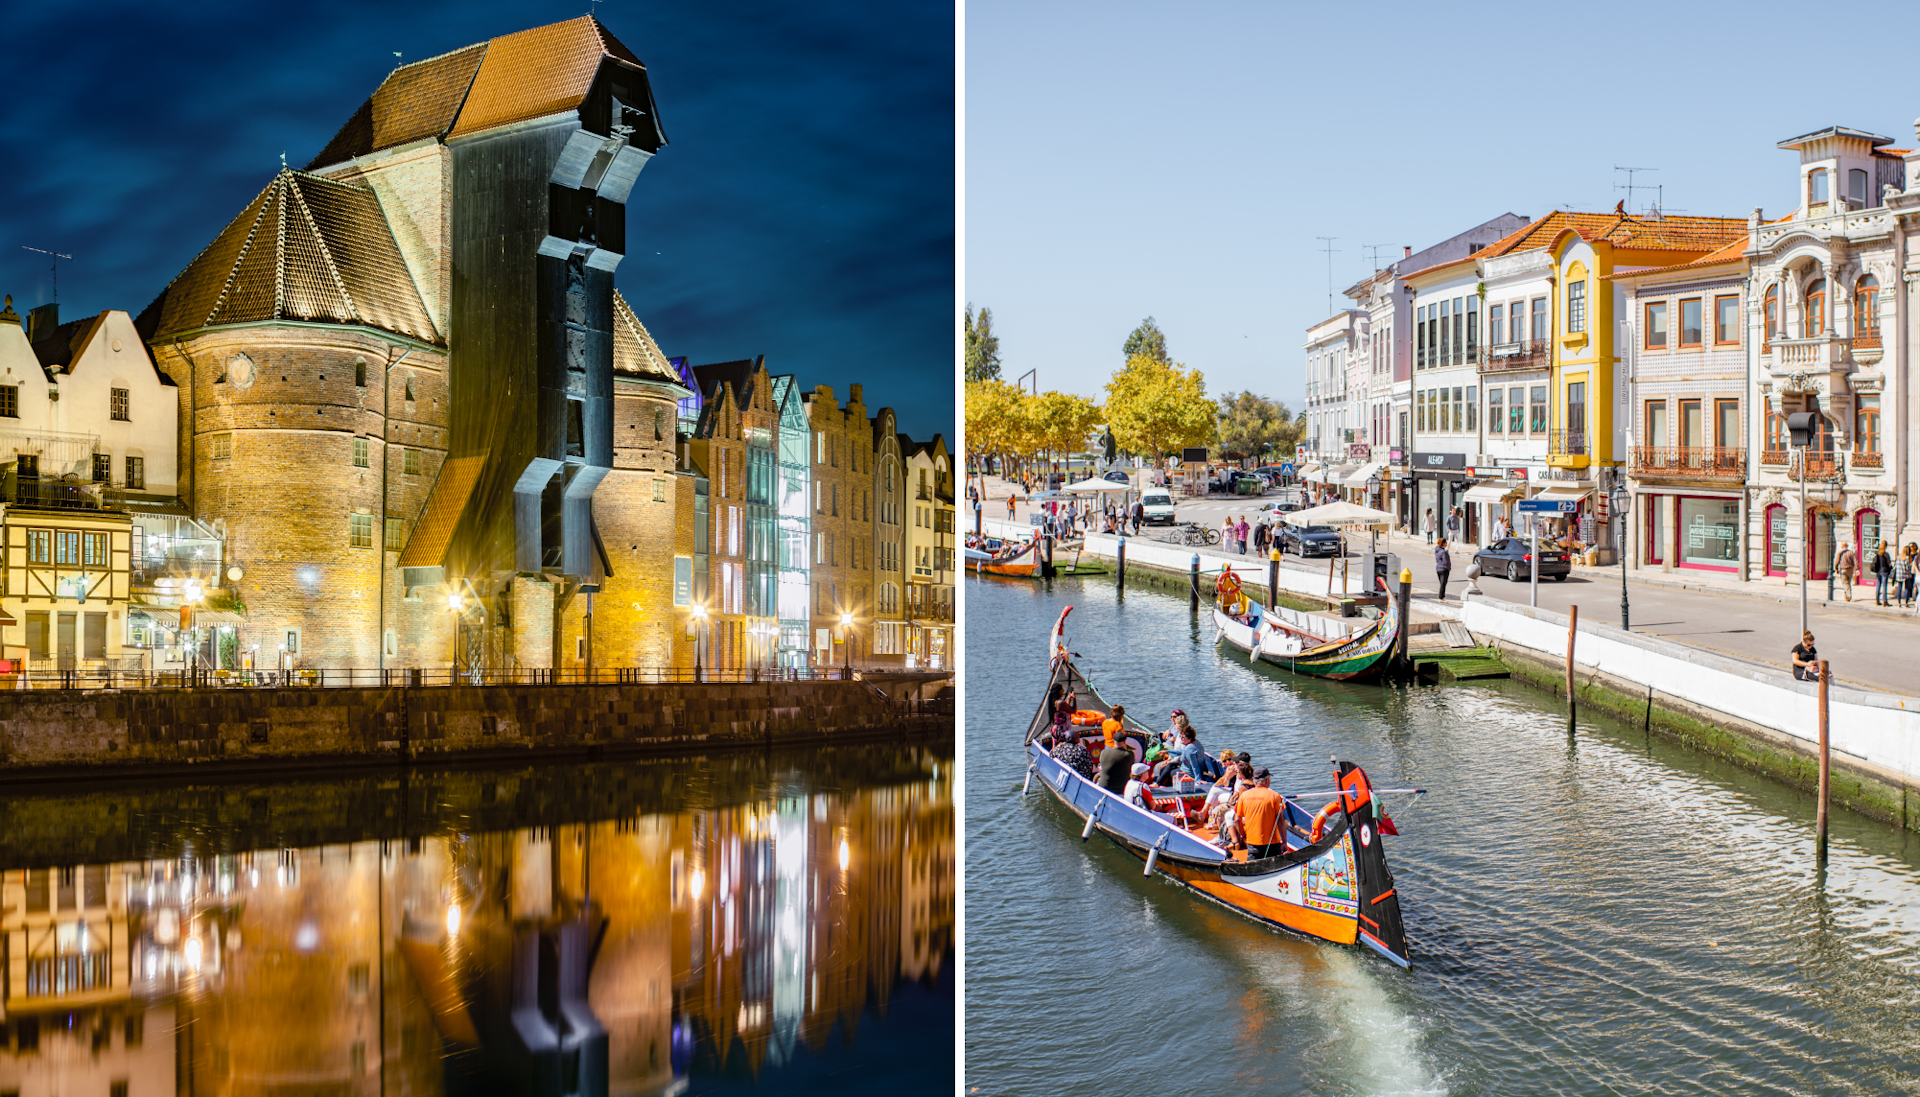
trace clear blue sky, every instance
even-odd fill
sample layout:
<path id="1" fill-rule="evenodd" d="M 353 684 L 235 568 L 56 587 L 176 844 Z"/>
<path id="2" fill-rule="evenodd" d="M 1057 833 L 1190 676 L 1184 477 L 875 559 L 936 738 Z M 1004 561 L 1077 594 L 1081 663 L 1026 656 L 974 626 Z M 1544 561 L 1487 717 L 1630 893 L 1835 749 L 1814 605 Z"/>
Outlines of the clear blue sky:
<path id="1" fill-rule="evenodd" d="M 1857 13 L 1775 4 L 1616 3 L 1596 8 L 1530 4 L 1063 3 L 969 0 L 966 11 L 966 298 L 993 311 L 1008 379 L 1037 366 L 1042 387 L 1097 395 L 1134 324 L 1155 315 L 1176 359 L 1204 371 L 1210 394 L 1249 388 L 1301 408 L 1304 330 L 1329 314 L 1323 236 L 1334 236 L 1334 296 L 1370 271 L 1364 244 L 1423 247 L 1506 211 L 1537 218 L 1560 206 L 1605 211 L 1625 197 L 1615 165 L 1656 167 L 1635 184 L 1662 185 L 1669 211 L 1742 217 L 1758 205 L 1774 218 L 1792 206 L 1797 158 L 1777 141 L 1835 123 L 1866 129 L 1913 148 L 1920 81 L 1885 49 L 1920 39 L 1920 7 L 1895 4 Z M 1830 39 L 1852 44 L 1823 62 L 1809 44 Z M 1636 190 L 1636 209 L 1654 197 Z"/>
<path id="2" fill-rule="evenodd" d="M 629 252 L 616 282 L 666 352 L 706 363 L 765 354 L 774 372 L 796 372 L 806 386 L 864 381 L 868 405 L 895 405 L 902 429 L 918 437 L 953 429 L 954 293 L 953 15 L 949 5 L 870 0 L 697 2 L 693 0 L 605 0 L 597 15 L 647 66 L 670 144 L 644 170 L 627 206 Z M 115 308 L 137 314 L 255 196 L 281 164 L 305 165 L 384 78 L 399 52 L 416 61 L 498 35 L 585 15 L 589 0 L 204 0 L 189 5 L 100 0 L 83 4 L 8 5 L 8 56 L 0 75 L 0 291 L 31 307 L 52 296 L 46 263 L 22 244 L 76 255 L 58 274 L 63 319 Z"/>

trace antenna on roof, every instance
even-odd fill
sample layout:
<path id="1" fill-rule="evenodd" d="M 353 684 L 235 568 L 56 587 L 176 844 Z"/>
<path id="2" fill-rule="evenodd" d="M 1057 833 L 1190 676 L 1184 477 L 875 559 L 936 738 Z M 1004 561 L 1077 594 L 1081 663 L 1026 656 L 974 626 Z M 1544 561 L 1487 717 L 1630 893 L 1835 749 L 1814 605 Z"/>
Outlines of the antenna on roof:
<path id="1" fill-rule="evenodd" d="M 1332 256 L 1336 250 L 1330 244 L 1339 237 L 1330 237 L 1320 236 L 1315 238 L 1322 241 L 1326 244 L 1324 250 L 1327 256 L 1328 268 L 1328 310 L 1326 315 L 1330 316 L 1333 308 L 1333 289 Z"/>
<path id="2" fill-rule="evenodd" d="M 1627 173 L 1627 181 L 1624 185 L 1616 183 L 1614 189 L 1626 191 L 1625 207 L 1628 213 L 1633 213 L 1633 194 L 1635 187 L 1633 177 L 1636 172 L 1655 171 L 1660 169 L 1653 167 L 1631 167 L 1615 166 L 1614 171 Z"/>
<path id="3" fill-rule="evenodd" d="M 396 63 L 395 68 L 397 69 L 402 64 L 402 53 L 399 51 L 393 51 L 393 55 L 396 59 Z"/>
<path id="4" fill-rule="evenodd" d="M 1369 253 L 1369 266 L 1371 271 L 1377 271 L 1381 269 L 1377 257 L 1381 250 L 1391 249 L 1394 245 L 1363 245 Z"/>
<path id="5" fill-rule="evenodd" d="M 50 266 L 52 273 L 52 295 L 54 303 L 58 302 L 57 281 L 57 268 L 58 260 L 63 259 L 70 261 L 74 258 L 70 255 L 22 245 L 23 249 L 50 256 L 52 260 Z"/>

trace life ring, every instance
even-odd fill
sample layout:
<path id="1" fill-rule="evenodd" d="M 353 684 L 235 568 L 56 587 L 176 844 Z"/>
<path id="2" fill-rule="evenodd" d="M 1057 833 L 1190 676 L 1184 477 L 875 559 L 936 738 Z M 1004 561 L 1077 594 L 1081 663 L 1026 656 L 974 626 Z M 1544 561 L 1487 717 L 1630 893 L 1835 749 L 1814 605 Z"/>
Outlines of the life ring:
<path id="1" fill-rule="evenodd" d="M 1070 722 L 1075 725 L 1082 726 L 1098 726 L 1103 723 L 1106 718 L 1106 714 L 1091 710 L 1077 710 L 1070 716 Z"/>
<path id="2" fill-rule="evenodd" d="M 1317 842 L 1322 838 L 1325 825 L 1332 815 L 1341 809 L 1341 801 L 1337 798 L 1324 806 L 1313 818 L 1309 836 L 1309 844 Z"/>
<path id="3" fill-rule="evenodd" d="M 1230 570 L 1225 570 L 1216 582 L 1216 591 L 1219 604 L 1223 609 L 1239 602 L 1242 589 L 1241 582 L 1235 573 Z"/>

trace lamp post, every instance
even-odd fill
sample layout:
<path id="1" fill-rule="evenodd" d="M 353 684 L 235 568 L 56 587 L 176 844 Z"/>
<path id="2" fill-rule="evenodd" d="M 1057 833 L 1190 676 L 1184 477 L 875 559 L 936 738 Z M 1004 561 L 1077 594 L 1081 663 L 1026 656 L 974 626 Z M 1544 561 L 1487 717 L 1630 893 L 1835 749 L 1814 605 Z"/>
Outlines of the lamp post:
<path id="1" fill-rule="evenodd" d="M 849 612 L 843 612 L 840 616 L 840 623 L 842 627 L 843 656 L 844 662 L 843 677 L 851 681 L 851 634 L 854 621 L 853 615 Z"/>
<path id="2" fill-rule="evenodd" d="M 1800 602 L 1802 633 L 1809 630 L 1807 572 L 1813 556 L 1809 540 L 1810 531 L 1806 507 L 1806 467 L 1810 445 L 1819 413 L 1817 395 L 1808 395 L 1807 410 L 1790 414 L 1787 418 L 1791 445 L 1798 455 L 1799 508 L 1801 529 Z"/>
<path id="3" fill-rule="evenodd" d="M 695 603 L 690 610 L 695 622 L 696 632 L 696 655 L 695 680 L 696 684 L 703 681 L 703 650 L 707 612 L 704 604 Z"/>
<path id="4" fill-rule="evenodd" d="M 1627 583 L 1627 558 L 1625 544 L 1628 533 L 1628 511 L 1631 501 L 1631 493 L 1624 485 L 1616 485 L 1611 494 L 1611 502 L 1620 524 L 1616 547 L 1621 563 L 1621 626 L 1623 631 L 1630 630 L 1630 613 Z"/>

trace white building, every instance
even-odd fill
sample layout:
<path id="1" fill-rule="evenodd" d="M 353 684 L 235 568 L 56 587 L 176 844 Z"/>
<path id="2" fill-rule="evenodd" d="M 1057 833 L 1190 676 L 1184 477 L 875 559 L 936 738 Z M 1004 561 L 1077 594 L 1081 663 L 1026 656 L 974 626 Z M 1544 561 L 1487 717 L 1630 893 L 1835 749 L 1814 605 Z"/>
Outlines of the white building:
<path id="1" fill-rule="evenodd" d="M 1306 404 L 1307 426 L 1305 441 L 1311 459 L 1323 464 L 1344 462 L 1358 426 L 1354 405 L 1349 393 L 1352 388 L 1352 362 L 1366 336 L 1368 317 L 1361 309 L 1345 309 L 1309 328 L 1304 348 L 1306 360 Z"/>
<path id="2" fill-rule="evenodd" d="M 1456 507 L 1464 507 L 1464 498 L 1481 450 L 1479 363 L 1484 341 L 1478 264 L 1471 255 L 1402 276 L 1412 293 L 1415 352 L 1413 381 L 1413 452 L 1411 467 L 1415 529 L 1420 529 L 1428 510 L 1433 513 L 1436 529 L 1444 532 L 1446 516 Z M 1472 515 L 1463 509 L 1460 539 L 1478 541 Z"/>
<path id="3" fill-rule="evenodd" d="M 159 498 L 173 498 L 177 493 L 178 388 L 158 370 L 128 312 L 113 310 L 63 325 L 56 325 L 57 314 L 49 307 L 33 310 L 32 352 L 43 371 L 38 378 L 23 377 L 14 405 L 19 423 L 0 426 L 0 461 L 30 451 L 19 440 L 40 438 L 41 477 L 68 476 Z"/>
<path id="4" fill-rule="evenodd" d="M 1547 479 L 1548 440 L 1554 262 L 1544 242 L 1529 249 L 1481 257 L 1478 264 L 1484 289 L 1485 335 L 1480 371 L 1483 409 L 1481 455 L 1474 463 L 1480 481 L 1464 496 L 1481 544 L 1489 543 L 1492 530 L 1513 499 L 1527 496 L 1529 487 Z"/>

